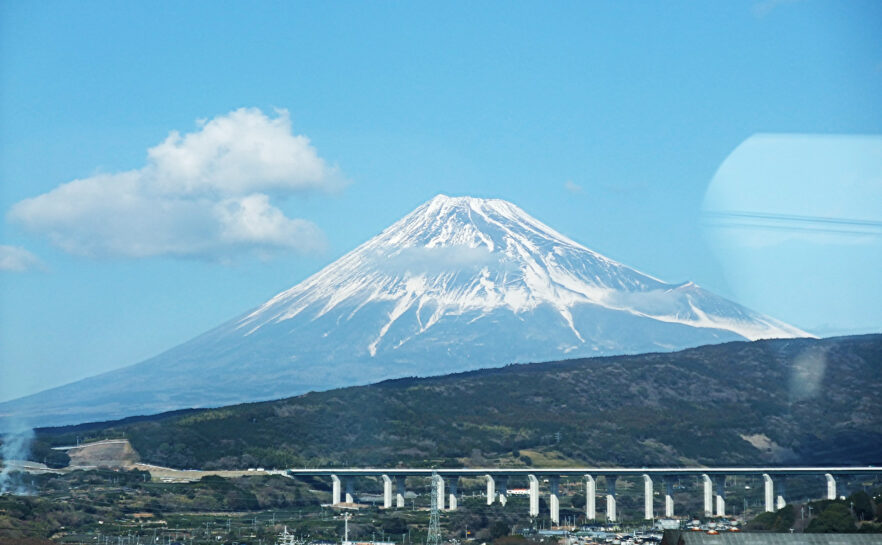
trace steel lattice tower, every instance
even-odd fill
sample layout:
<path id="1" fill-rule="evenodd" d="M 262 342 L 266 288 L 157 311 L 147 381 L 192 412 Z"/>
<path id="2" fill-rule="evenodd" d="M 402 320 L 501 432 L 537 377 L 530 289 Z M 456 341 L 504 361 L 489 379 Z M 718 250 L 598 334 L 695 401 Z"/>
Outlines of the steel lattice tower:
<path id="1" fill-rule="evenodd" d="M 442 478 L 434 471 L 431 480 L 431 511 L 428 532 L 426 541 L 426 545 L 441 545 L 441 538 L 439 512 L 438 481 Z"/>

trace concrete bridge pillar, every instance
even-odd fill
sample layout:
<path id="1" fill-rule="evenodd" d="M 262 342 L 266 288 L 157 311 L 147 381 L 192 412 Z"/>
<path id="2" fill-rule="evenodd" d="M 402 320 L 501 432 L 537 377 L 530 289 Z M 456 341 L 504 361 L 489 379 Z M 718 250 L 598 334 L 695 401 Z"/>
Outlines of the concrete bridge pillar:
<path id="1" fill-rule="evenodd" d="M 786 506 L 786 502 L 785 498 L 786 492 L 786 478 L 780 475 L 778 483 L 778 493 L 776 499 L 776 509 L 781 509 Z"/>
<path id="2" fill-rule="evenodd" d="M 490 474 L 486 475 L 487 480 L 486 493 L 486 497 L 487 505 L 493 504 L 496 498 L 495 481 L 494 477 Z"/>
<path id="3" fill-rule="evenodd" d="M 836 495 L 836 481 L 832 474 L 828 473 L 825 474 L 826 484 L 826 499 L 831 500 L 835 500 L 837 496 Z"/>
<path id="4" fill-rule="evenodd" d="M 669 477 L 666 477 L 663 479 L 665 488 L 665 517 L 670 518 L 674 516 L 673 483 L 674 485 L 673 479 Z"/>
<path id="5" fill-rule="evenodd" d="M 537 517 L 539 514 L 539 485 L 537 477 L 532 474 L 528 475 L 529 487 L 529 517 Z"/>
<path id="6" fill-rule="evenodd" d="M 500 504 L 504 507 L 507 502 L 507 477 L 501 477 L 497 479 L 497 488 L 498 496 Z"/>
<path id="7" fill-rule="evenodd" d="M 441 510 L 445 509 L 445 485 L 443 476 L 438 478 L 439 479 L 435 479 L 437 489 L 437 493 L 438 509 Z"/>
<path id="8" fill-rule="evenodd" d="M 763 474 L 764 488 L 764 510 L 767 512 L 771 512 L 775 511 L 774 500 L 774 483 L 771 477 L 767 474 Z"/>
<path id="9" fill-rule="evenodd" d="M 448 510 L 453 511 L 457 510 L 458 504 L 457 492 L 458 482 L 458 476 L 452 476 L 449 480 L 449 490 L 448 503 Z"/>
<path id="10" fill-rule="evenodd" d="M 345 485 L 345 503 L 354 503 L 354 496 L 352 478 L 350 477 L 345 477 L 344 481 Z"/>
<path id="11" fill-rule="evenodd" d="M 725 482 L 726 478 L 723 474 L 715 477 L 716 485 L 716 517 L 725 517 Z"/>
<path id="12" fill-rule="evenodd" d="M 653 482 L 651 478 L 648 474 L 643 474 L 644 488 L 644 520 L 651 520 L 654 518 L 653 499 Z"/>
<path id="13" fill-rule="evenodd" d="M 383 485 L 383 496 L 384 500 L 383 507 L 386 509 L 390 509 L 392 506 L 392 480 L 389 475 L 384 474 L 382 475 Z"/>
<path id="14" fill-rule="evenodd" d="M 590 521 L 596 519 L 596 482 L 592 475 L 585 475 L 586 481 L 586 518 Z"/>
<path id="15" fill-rule="evenodd" d="M 711 478 L 706 474 L 702 474 L 703 488 L 704 512 L 705 516 L 709 517 L 713 516 L 713 491 Z"/>
<path id="16" fill-rule="evenodd" d="M 340 478 L 336 475 L 331 475 L 332 483 L 332 505 L 336 505 L 341 503 L 341 482 Z"/>
<path id="17" fill-rule="evenodd" d="M 607 493 L 606 500 L 606 512 L 607 520 L 614 523 L 617 519 L 616 506 L 616 484 L 617 476 L 611 475 L 607 475 L 606 478 Z"/>
<path id="18" fill-rule="evenodd" d="M 555 476 L 550 478 L 550 493 L 549 498 L 550 516 L 552 524 L 559 524 L 560 520 L 559 511 L 559 477 Z"/>
<path id="19" fill-rule="evenodd" d="M 405 508 L 405 476 L 396 476 L 396 508 Z"/>

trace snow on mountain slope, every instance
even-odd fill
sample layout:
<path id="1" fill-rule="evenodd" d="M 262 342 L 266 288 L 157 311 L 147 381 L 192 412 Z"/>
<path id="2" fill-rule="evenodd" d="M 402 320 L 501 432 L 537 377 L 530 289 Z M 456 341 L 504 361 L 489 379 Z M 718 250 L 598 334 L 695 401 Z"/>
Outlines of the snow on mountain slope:
<path id="1" fill-rule="evenodd" d="M 186 407 L 200 407 L 277 398 L 306 392 L 412 375 L 435 375 L 520 362 L 677 349 L 734 340 L 806 336 L 805 332 L 726 300 L 691 283 L 669 284 L 607 258 L 571 240 L 506 201 L 439 195 L 340 259 L 251 312 L 144 362 L 0 405 L 0 417 L 24 414 L 40 424 L 58 424 L 150 413 Z"/>
<path id="2" fill-rule="evenodd" d="M 470 311 L 491 312 L 503 309 L 518 314 L 545 304 L 557 310 L 579 343 L 587 342 L 573 322 L 571 309 L 578 304 L 591 304 L 644 317 L 696 327 L 724 329 L 748 339 L 806 336 L 802 331 L 715 296 L 693 284 L 671 285 L 611 260 L 567 238 L 506 201 L 439 195 L 349 254 L 302 283 L 274 297 L 238 323 L 249 334 L 269 323 L 279 323 L 305 313 L 315 319 L 345 302 L 356 307 L 343 319 L 356 320 L 358 311 L 373 302 L 395 301 L 390 317 L 367 348 L 374 357 L 389 328 L 410 309 L 415 307 L 421 335 L 446 315 L 459 315 Z"/>

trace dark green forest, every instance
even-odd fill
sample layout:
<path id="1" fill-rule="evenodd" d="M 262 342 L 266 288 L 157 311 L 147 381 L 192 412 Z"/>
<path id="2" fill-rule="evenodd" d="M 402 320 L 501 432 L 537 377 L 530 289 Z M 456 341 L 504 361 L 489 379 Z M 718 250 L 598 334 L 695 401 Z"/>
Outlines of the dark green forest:
<path id="1" fill-rule="evenodd" d="M 674 352 L 525 364 L 431 378 L 406 378 L 365 386 L 310 393 L 286 399 L 206 410 L 192 410 L 107 423 L 37 430 L 33 459 L 62 465 L 64 461 L 49 446 L 112 437 L 127 437 L 145 462 L 179 468 L 366 466 L 594 465 L 646 466 L 786 464 L 879 464 L 882 454 L 882 334 L 826 339 L 798 339 L 727 343 Z"/>

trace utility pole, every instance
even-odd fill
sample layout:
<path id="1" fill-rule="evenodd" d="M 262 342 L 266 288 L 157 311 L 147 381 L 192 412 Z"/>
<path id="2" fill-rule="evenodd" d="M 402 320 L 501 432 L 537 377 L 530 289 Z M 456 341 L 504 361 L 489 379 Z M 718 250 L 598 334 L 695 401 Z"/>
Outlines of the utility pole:
<path id="1" fill-rule="evenodd" d="M 345 513 L 343 517 L 344 519 L 344 538 L 343 545 L 349 545 L 349 532 L 348 523 L 351 517 L 351 513 Z"/>

